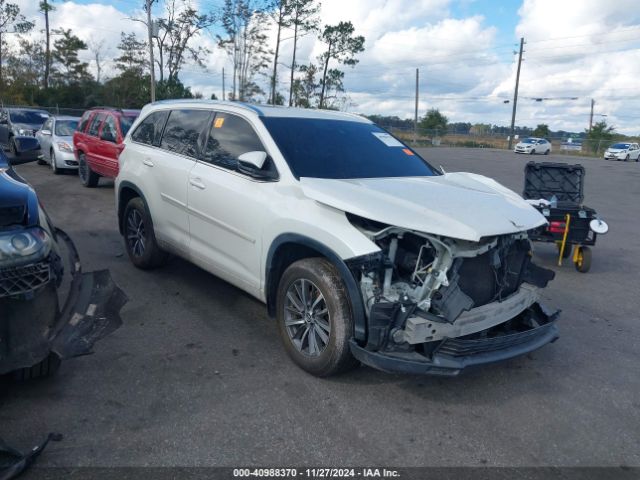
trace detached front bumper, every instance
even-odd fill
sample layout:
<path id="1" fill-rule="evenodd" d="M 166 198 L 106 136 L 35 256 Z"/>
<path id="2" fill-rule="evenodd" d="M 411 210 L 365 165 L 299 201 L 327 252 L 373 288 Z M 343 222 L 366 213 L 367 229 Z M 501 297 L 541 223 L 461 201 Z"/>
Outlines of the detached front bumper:
<path id="1" fill-rule="evenodd" d="M 118 313 L 127 300 L 126 296 L 112 280 L 108 270 L 86 273 L 82 273 L 76 249 L 68 236 L 60 230 L 56 230 L 58 239 L 64 242 L 68 253 L 67 266 L 70 277 L 66 298 L 60 307 L 58 291 L 60 284 L 51 272 L 44 274 L 44 266 L 37 271 L 37 276 L 10 279 L 11 291 L 0 298 L 0 375 L 23 368 L 32 367 L 53 353 L 62 359 L 89 354 L 95 342 L 117 329 L 122 324 Z M 0 283 L 8 284 L 6 273 L 0 269 Z"/>
<path id="2" fill-rule="evenodd" d="M 434 342 L 425 343 L 422 352 L 417 349 L 405 351 L 398 349 L 373 351 L 359 345 L 352 339 L 350 346 L 352 354 L 364 364 L 383 371 L 399 373 L 439 375 L 444 376 L 455 376 L 468 367 L 486 364 L 505 360 L 526 354 L 558 339 L 559 335 L 555 322 L 559 312 L 551 312 L 539 303 L 535 303 L 517 317 L 505 323 L 477 333 L 455 338 L 447 338 Z M 534 325 L 531 324 L 531 318 L 535 319 Z"/>

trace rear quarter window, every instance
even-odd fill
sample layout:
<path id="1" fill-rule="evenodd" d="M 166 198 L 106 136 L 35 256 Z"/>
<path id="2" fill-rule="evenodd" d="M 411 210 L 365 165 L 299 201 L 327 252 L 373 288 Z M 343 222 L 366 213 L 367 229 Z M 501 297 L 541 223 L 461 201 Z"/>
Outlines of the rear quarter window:
<path id="1" fill-rule="evenodd" d="M 140 143 L 148 145 L 159 146 L 161 142 L 162 133 L 168 116 L 169 116 L 169 111 L 156 111 L 144 118 L 136 128 L 131 137 L 134 142 Z"/>
<path id="2" fill-rule="evenodd" d="M 195 158 L 199 157 L 203 141 L 203 133 L 208 124 L 208 120 L 211 116 L 211 112 L 206 110 L 188 110 L 172 110 L 164 130 L 160 146 L 163 149 L 180 154 Z"/>
<path id="3" fill-rule="evenodd" d="M 99 113 L 94 116 L 92 121 L 89 127 L 88 134 L 93 136 L 97 136 L 99 131 L 100 126 L 102 122 L 105 118 L 107 114 L 101 113 Z"/>

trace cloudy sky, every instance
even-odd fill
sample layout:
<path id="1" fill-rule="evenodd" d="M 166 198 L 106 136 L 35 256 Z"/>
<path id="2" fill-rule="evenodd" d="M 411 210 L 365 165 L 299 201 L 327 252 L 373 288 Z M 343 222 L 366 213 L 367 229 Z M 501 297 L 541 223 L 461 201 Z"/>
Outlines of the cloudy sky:
<path id="1" fill-rule="evenodd" d="M 365 35 L 365 49 L 356 68 L 347 68 L 345 83 L 350 99 L 349 110 L 355 112 L 413 117 L 416 67 L 420 70 L 420 114 L 432 107 L 439 108 L 451 121 L 478 122 L 509 125 L 512 105 L 503 103 L 513 95 L 519 38 L 524 36 L 526 44 L 520 83 L 517 124 L 532 126 L 545 122 L 553 129 L 580 131 L 588 126 L 591 99 L 596 100 L 595 121 L 605 118 L 622 133 L 638 135 L 640 131 L 640 11 L 637 0 L 500 0 L 322 0 L 321 23 L 330 25 L 343 20 L 352 20 L 358 34 Z M 85 41 L 95 44 L 102 42 L 106 59 L 115 57 L 121 31 L 135 32 L 144 38 L 145 26 L 128 18 L 142 15 L 141 0 L 56 0 L 51 22 L 53 28 L 70 28 Z M 220 96 L 222 88 L 221 68 L 230 66 L 227 56 L 215 46 L 214 32 L 208 32 L 198 40 L 214 52 L 207 60 L 207 71 L 192 65 L 186 65 L 181 76 L 184 83 L 207 96 L 214 92 Z M 313 61 L 322 48 L 311 35 L 301 40 L 298 56 L 300 63 Z M 38 30 L 44 25 L 35 0 L 12 0 L 18 3 L 26 16 L 37 20 Z M 222 0 L 192 0 L 201 11 L 219 7 Z M 290 63 L 291 41 L 286 39 L 281 46 L 283 63 Z M 280 66 L 282 92 L 286 93 L 288 70 Z M 152 9 L 155 16 L 163 15 L 163 0 Z M 114 72 L 107 61 L 106 74 Z"/>

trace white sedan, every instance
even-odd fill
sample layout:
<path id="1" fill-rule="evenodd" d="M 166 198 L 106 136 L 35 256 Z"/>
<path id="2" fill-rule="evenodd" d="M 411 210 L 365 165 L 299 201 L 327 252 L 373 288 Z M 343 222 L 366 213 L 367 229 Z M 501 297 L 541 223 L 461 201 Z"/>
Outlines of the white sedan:
<path id="1" fill-rule="evenodd" d="M 640 148 L 638 143 L 617 143 L 612 145 L 605 151 L 604 156 L 604 160 L 622 160 L 627 161 L 632 160 L 639 161 L 640 153 Z"/>
<path id="2" fill-rule="evenodd" d="M 546 155 L 550 153 L 552 147 L 550 142 L 543 138 L 530 137 L 523 140 L 518 143 L 515 147 L 514 152 L 516 153 L 535 154 L 537 153 Z"/>
<path id="3" fill-rule="evenodd" d="M 51 167 L 53 174 L 59 174 L 65 170 L 78 169 L 78 164 L 73 151 L 73 133 L 77 127 L 80 118 L 68 116 L 51 116 L 44 124 L 41 129 L 37 131 L 35 136 L 39 141 L 42 153 L 42 158 L 38 163 L 43 164 L 48 163 Z"/>

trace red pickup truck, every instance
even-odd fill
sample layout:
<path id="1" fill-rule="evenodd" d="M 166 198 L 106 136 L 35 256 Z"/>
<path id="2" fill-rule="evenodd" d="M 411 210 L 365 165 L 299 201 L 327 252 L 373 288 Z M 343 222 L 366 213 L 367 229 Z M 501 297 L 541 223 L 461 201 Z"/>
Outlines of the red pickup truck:
<path id="1" fill-rule="evenodd" d="M 84 113 L 73 136 L 74 151 L 79 165 L 78 170 L 80 178 L 85 187 L 95 187 L 98 183 L 100 177 L 115 178 L 119 171 L 118 156 L 124 147 L 122 142 L 132 124 L 139 114 L 140 110 L 125 110 L 108 107 L 95 107 Z"/>

